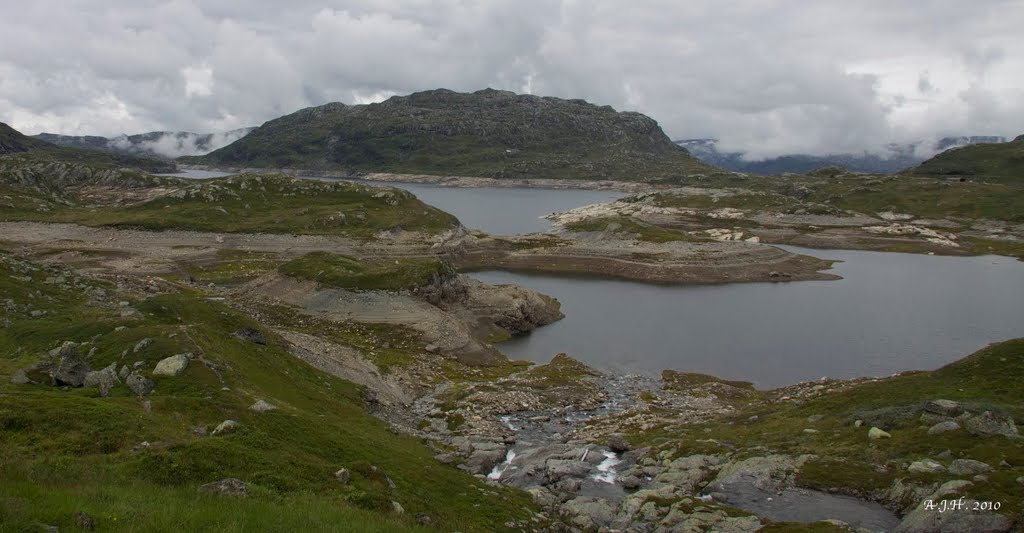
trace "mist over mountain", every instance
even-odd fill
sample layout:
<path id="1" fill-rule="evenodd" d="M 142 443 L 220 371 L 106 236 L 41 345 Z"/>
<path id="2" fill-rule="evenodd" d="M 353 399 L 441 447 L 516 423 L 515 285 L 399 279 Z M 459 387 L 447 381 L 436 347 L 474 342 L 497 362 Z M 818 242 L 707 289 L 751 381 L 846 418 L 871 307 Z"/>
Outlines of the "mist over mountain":
<path id="1" fill-rule="evenodd" d="M 183 156 L 202 155 L 231 144 L 251 132 L 255 128 L 247 127 L 220 133 L 199 134 L 188 132 L 177 132 L 159 131 L 133 135 L 122 135 L 110 138 L 98 136 L 72 136 L 49 133 L 42 133 L 31 137 L 61 146 L 104 151 L 109 153 L 171 159 Z"/>
<path id="2" fill-rule="evenodd" d="M 759 175 L 767 175 L 783 173 L 805 173 L 824 166 L 839 166 L 855 172 L 880 173 L 894 173 L 920 164 L 931 157 L 948 149 L 977 144 L 1005 143 L 1007 139 L 1001 136 L 956 136 L 941 138 L 935 141 L 921 141 L 914 143 L 886 145 L 884 153 L 842 153 L 819 156 L 802 154 L 793 154 L 757 160 L 744 158 L 745 153 L 718 151 L 716 139 L 682 139 L 673 142 L 685 148 L 695 157 L 707 163 L 729 170 Z"/>

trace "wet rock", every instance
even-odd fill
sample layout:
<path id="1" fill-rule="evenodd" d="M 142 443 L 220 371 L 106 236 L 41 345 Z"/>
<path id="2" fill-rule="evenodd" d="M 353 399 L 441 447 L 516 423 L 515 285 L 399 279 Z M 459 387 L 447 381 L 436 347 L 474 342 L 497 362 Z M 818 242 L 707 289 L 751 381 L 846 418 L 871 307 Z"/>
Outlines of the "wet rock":
<path id="1" fill-rule="evenodd" d="M 631 447 L 622 435 L 614 435 L 609 438 L 607 445 L 608 449 L 614 453 L 620 455 L 630 450 Z"/>
<path id="2" fill-rule="evenodd" d="M 882 439 L 886 439 L 891 438 L 891 434 L 877 427 L 871 427 L 868 433 L 869 439 L 875 440 Z"/>
<path id="3" fill-rule="evenodd" d="M 577 478 L 585 477 L 592 469 L 591 464 L 576 460 L 569 460 L 549 459 L 545 465 L 545 479 L 548 484 L 554 484 L 568 477 Z"/>
<path id="4" fill-rule="evenodd" d="M 242 481 L 236 478 L 226 478 L 220 480 L 202 485 L 198 488 L 199 492 L 204 493 L 235 497 L 243 498 L 247 496 L 247 485 Z"/>
<path id="5" fill-rule="evenodd" d="M 193 355 L 190 353 L 183 353 L 174 355 L 163 359 L 158 362 L 151 374 L 157 376 L 173 377 L 181 374 L 187 367 Z"/>
<path id="6" fill-rule="evenodd" d="M 471 473 L 476 474 L 487 474 L 497 465 L 504 461 L 507 451 L 506 447 L 503 443 L 493 442 L 485 442 L 473 444 L 471 453 L 463 466 Z"/>
<path id="7" fill-rule="evenodd" d="M 241 426 L 238 422 L 234 420 L 229 419 L 220 423 L 213 431 L 211 435 L 215 436 L 232 433 L 237 430 Z"/>
<path id="8" fill-rule="evenodd" d="M 341 468 L 334 473 L 335 478 L 338 482 L 342 484 L 346 484 L 349 482 L 351 475 L 349 470 L 345 468 Z"/>
<path id="9" fill-rule="evenodd" d="M 275 405 L 269 403 L 264 400 L 260 399 L 253 404 L 249 407 L 250 410 L 261 413 L 278 409 Z"/>
<path id="10" fill-rule="evenodd" d="M 144 396 L 149 394 L 155 386 L 154 382 L 140 374 L 138 371 L 133 371 L 125 381 L 131 391 L 138 396 Z"/>
<path id="11" fill-rule="evenodd" d="M 908 471 L 912 473 L 940 473 L 945 471 L 945 467 L 940 463 L 931 459 L 923 459 L 923 460 L 912 462 L 908 468 Z"/>
<path id="12" fill-rule="evenodd" d="M 994 413 L 989 410 L 977 415 L 968 417 L 963 422 L 963 427 L 974 436 L 989 437 L 1002 436 L 1008 438 L 1020 438 L 1018 430 L 1011 416 L 1001 413 Z"/>
<path id="13" fill-rule="evenodd" d="M 951 420 L 947 420 L 938 423 L 929 428 L 928 433 L 930 435 L 934 435 L 957 430 L 961 429 L 961 426 L 955 421 Z"/>
<path id="14" fill-rule="evenodd" d="M 137 342 L 137 343 L 133 348 L 133 353 L 138 353 L 152 345 L 153 341 L 151 338 L 145 338 Z"/>
<path id="15" fill-rule="evenodd" d="M 960 476 L 963 475 L 968 475 L 983 474 L 992 470 L 991 466 L 983 462 L 971 459 L 955 459 L 950 465 L 948 470 L 951 474 Z"/>
<path id="16" fill-rule="evenodd" d="M 243 326 L 233 333 L 234 336 L 242 340 L 255 344 L 266 345 L 267 341 L 263 333 L 258 330 L 247 326 Z"/>

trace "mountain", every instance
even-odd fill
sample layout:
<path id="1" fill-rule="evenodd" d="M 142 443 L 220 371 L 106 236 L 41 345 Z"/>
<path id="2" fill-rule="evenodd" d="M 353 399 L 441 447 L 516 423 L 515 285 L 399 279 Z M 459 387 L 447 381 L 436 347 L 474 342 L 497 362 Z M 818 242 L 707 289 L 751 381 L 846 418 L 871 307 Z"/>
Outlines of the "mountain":
<path id="1" fill-rule="evenodd" d="M 131 168 L 154 173 L 167 173 L 176 171 L 177 167 L 173 162 L 129 155 L 112 154 L 78 148 L 59 146 L 40 139 L 26 136 L 8 125 L 0 121 L 0 156 L 17 157 L 45 162 L 81 163 L 98 168 Z"/>
<path id="2" fill-rule="evenodd" d="M 525 95 L 488 89 L 466 94 L 440 89 L 389 98 L 384 102 L 365 105 L 328 104 L 307 108 L 265 123 L 239 141 L 201 157 L 183 159 L 187 162 L 231 167 L 295 168 L 349 172 L 369 171 L 516 178 L 616 179 L 637 181 L 677 178 L 716 170 L 690 156 L 686 150 L 672 143 L 654 120 L 636 112 L 618 112 L 609 106 L 599 106 L 583 101 Z"/>
<path id="3" fill-rule="evenodd" d="M 816 156 L 801 154 L 794 154 L 759 160 L 745 160 L 743 152 L 722 152 L 717 149 L 717 139 L 689 139 L 674 141 L 704 162 L 729 170 L 760 175 L 768 175 L 784 173 L 804 173 L 826 166 L 838 166 L 854 172 L 879 173 L 894 173 L 918 165 L 927 158 L 923 155 L 942 151 L 954 147 L 985 143 L 997 143 L 1006 142 L 1006 138 L 995 136 L 964 136 L 962 137 L 945 137 L 930 145 L 923 142 L 908 144 L 890 144 L 886 148 L 889 153 L 882 155 L 865 152 L 860 154 L 851 153 Z"/>
<path id="4" fill-rule="evenodd" d="M 201 155 L 227 145 L 245 136 L 255 128 L 241 128 L 222 133 L 199 134 L 188 132 L 174 132 L 160 131 L 134 135 L 123 135 L 111 138 L 96 136 L 72 136 L 49 133 L 43 133 L 33 136 L 33 138 L 66 147 L 97 150 L 115 154 L 171 159 L 182 156 Z"/>
<path id="5" fill-rule="evenodd" d="M 1009 180 L 1024 182 L 1024 134 L 1009 142 L 976 144 L 954 148 L 941 153 L 925 161 L 915 168 L 909 169 L 908 173 L 916 174 L 973 177 L 984 177 L 988 179 Z"/>

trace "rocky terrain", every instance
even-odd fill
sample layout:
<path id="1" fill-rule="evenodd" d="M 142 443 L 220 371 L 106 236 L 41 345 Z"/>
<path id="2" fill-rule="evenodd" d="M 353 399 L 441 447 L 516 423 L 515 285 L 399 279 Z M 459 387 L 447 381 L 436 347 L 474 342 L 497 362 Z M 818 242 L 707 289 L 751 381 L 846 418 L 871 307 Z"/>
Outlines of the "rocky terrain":
<path id="1" fill-rule="evenodd" d="M 177 168 L 173 162 L 123 154 L 110 154 L 73 147 L 60 146 L 43 140 L 26 136 L 4 123 L 0 122 L 0 156 L 15 154 L 22 154 L 21 158 L 37 162 L 41 161 L 46 162 L 59 161 L 67 163 L 82 164 L 110 169 L 129 168 L 150 172 L 175 172 Z"/>
<path id="2" fill-rule="evenodd" d="M 372 172 L 473 176 L 502 179 L 533 178 L 639 181 L 657 181 L 717 171 L 693 158 L 684 149 L 672 143 L 655 121 L 636 112 L 617 112 L 609 106 L 598 106 L 584 101 L 522 95 L 489 89 L 466 94 L 439 89 L 390 98 L 380 103 L 353 106 L 335 103 L 304 109 L 265 123 L 238 141 L 202 157 L 181 159 L 182 163 L 232 167 L 294 168 L 317 171 Z"/>
<path id="3" fill-rule="evenodd" d="M 175 132 L 162 131 L 131 135 L 122 135 L 112 138 L 97 136 L 75 136 L 50 133 L 42 133 L 31 137 L 63 147 L 96 150 L 113 154 L 162 159 L 173 159 L 177 157 L 201 155 L 220 148 L 245 136 L 255 128 L 241 128 L 221 133 L 212 133 L 200 134 L 179 131 Z"/>

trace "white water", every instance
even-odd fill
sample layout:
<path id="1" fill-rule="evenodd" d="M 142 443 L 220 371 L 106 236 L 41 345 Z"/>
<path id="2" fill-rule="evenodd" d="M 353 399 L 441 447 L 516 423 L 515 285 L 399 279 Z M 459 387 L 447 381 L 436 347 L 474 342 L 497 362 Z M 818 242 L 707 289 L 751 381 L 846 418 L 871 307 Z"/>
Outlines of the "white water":
<path id="1" fill-rule="evenodd" d="M 614 468 L 622 461 L 616 456 L 616 454 L 610 451 L 607 451 L 602 453 L 606 458 L 598 466 L 597 468 L 600 473 L 594 475 L 592 478 L 599 481 L 611 484 L 615 484 L 617 477 L 617 473 Z"/>
<path id="2" fill-rule="evenodd" d="M 505 470 L 511 466 L 512 461 L 515 459 L 516 455 L 515 451 L 511 449 L 507 451 L 505 462 L 495 466 L 493 470 L 487 475 L 487 479 L 496 481 L 500 479 Z"/>
<path id="3" fill-rule="evenodd" d="M 502 416 L 500 418 L 501 422 L 507 426 L 511 431 L 515 432 L 521 430 L 511 423 L 511 416 Z"/>

